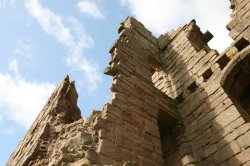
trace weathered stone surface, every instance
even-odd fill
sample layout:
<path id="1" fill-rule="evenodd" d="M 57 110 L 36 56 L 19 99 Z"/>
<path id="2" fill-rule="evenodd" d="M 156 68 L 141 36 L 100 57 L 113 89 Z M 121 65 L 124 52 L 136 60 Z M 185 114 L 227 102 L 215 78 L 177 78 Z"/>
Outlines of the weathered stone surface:
<path id="1" fill-rule="evenodd" d="M 250 0 L 230 0 L 233 11 L 231 15 L 232 19 L 227 26 L 234 41 L 221 55 L 206 44 L 213 36 L 208 32 L 203 33 L 193 20 L 181 28 L 166 33 L 158 38 L 154 37 L 143 25 L 132 17 L 128 17 L 121 25 L 118 31 L 119 37 L 110 50 L 111 59 L 104 73 L 113 76 L 113 80 L 111 88 L 112 98 L 100 111 L 94 110 L 89 118 L 82 118 L 77 105 L 77 93 L 73 82 L 70 82 L 68 75 L 56 89 L 33 124 L 8 161 L 6 166 L 40 166 L 44 165 L 55 166 L 61 165 L 78 166 L 160 166 L 169 165 L 173 166 L 190 165 L 249 165 L 250 161 L 249 155 L 250 147 L 250 93 L 249 89 L 250 85 L 250 22 Z"/>

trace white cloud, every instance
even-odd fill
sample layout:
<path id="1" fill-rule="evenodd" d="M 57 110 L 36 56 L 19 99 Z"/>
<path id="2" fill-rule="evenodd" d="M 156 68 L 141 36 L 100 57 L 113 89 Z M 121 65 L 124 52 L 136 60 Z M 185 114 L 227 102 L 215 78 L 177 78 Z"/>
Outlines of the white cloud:
<path id="1" fill-rule="evenodd" d="M 2 131 L 0 134 L 5 135 L 9 136 L 7 137 L 12 137 L 16 136 L 17 132 L 18 132 L 18 128 L 17 127 L 9 126 L 8 127 L 4 126 L 1 128 L 1 132 Z"/>
<path id="2" fill-rule="evenodd" d="M 180 26 L 184 23 L 181 22 L 187 17 L 189 11 L 188 8 L 188 2 L 185 0 L 176 0 L 172 1 L 168 0 L 121 0 L 123 5 L 129 8 L 134 16 L 141 21 L 149 28 L 155 33 L 160 34 L 165 33 L 167 28 L 168 29 L 176 28 L 176 23 L 179 27 Z M 184 14 L 182 14 L 186 12 L 188 13 Z"/>
<path id="3" fill-rule="evenodd" d="M 10 61 L 8 65 L 9 65 L 9 71 L 14 72 L 17 76 L 18 74 L 18 61 L 15 59 L 14 59 Z"/>
<path id="4" fill-rule="evenodd" d="M 71 47 L 72 51 L 71 56 L 68 56 L 66 59 L 67 65 L 72 66 L 73 70 L 79 71 L 83 71 L 85 74 L 85 78 L 87 79 L 90 86 L 89 87 L 89 92 L 92 92 L 97 89 L 97 85 L 101 80 L 101 76 L 98 72 L 98 66 L 94 62 L 90 62 L 86 57 L 82 56 L 84 51 L 83 48 L 93 45 L 93 42 L 91 38 L 87 36 L 82 26 L 77 19 L 71 17 L 67 20 L 69 20 L 73 26 L 75 32 L 77 32 L 81 37 L 75 45 Z"/>
<path id="5" fill-rule="evenodd" d="M 0 117 L 0 125 L 3 121 L 3 118 L 1 114 Z"/>
<path id="6" fill-rule="evenodd" d="M 100 5 L 96 2 L 98 1 L 90 0 L 82 0 L 77 3 L 77 6 L 80 12 L 84 14 L 86 14 L 93 17 L 93 18 L 98 19 L 104 19 L 105 17 L 103 13 L 98 5 Z"/>
<path id="7" fill-rule="evenodd" d="M 48 83 L 41 83 L 28 81 L 24 79 L 14 77 L 7 73 L 5 74 L 0 73 L 0 110 L 1 108 L 0 116 L 4 117 L 10 120 L 14 121 L 27 129 L 35 119 L 38 114 L 41 110 L 43 106 L 48 99 L 52 92 L 55 88 L 55 85 Z"/>
<path id="8" fill-rule="evenodd" d="M 15 49 L 14 48 L 14 53 L 16 54 L 24 57 L 27 58 L 31 57 L 31 53 L 32 43 L 30 40 L 17 40 L 17 45 Z"/>
<path id="9" fill-rule="evenodd" d="M 0 0 L 0 8 L 13 7 L 15 6 L 15 0 Z"/>
<path id="10" fill-rule="evenodd" d="M 64 26 L 62 22 L 62 18 L 54 13 L 48 9 L 43 7 L 39 2 L 38 0 L 27 0 L 25 4 L 25 5 L 27 9 L 34 18 L 37 19 L 38 22 L 42 27 L 45 32 L 53 36 L 60 42 L 70 47 L 71 46 L 74 44 L 73 37 L 71 34 L 70 29 Z"/>
<path id="11" fill-rule="evenodd" d="M 73 17 L 63 18 L 59 15 L 56 14 L 50 10 L 44 7 L 40 4 L 38 0 L 27 0 L 25 5 L 30 14 L 36 19 L 46 33 L 52 36 L 59 42 L 66 46 L 69 52 L 69 56 L 66 59 L 67 65 L 71 67 L 75 71 L 80 71 L 84 73 L 86 79 L 89 86 L 89 92 L 96 90 L 98 84 L 101 80 L 101 75 L 98 71 L 98 65 L 94 63 L 91 63 L 89 59 L 83 55 L 84 49 L 92 47 L 94 42 L 91 37 L 85 31 L 82 25 L 78 20 Z M 65 23 L 67 23 L 67 27 Z"/>
<path id="12" fill-rule="evenodd" d="M 195 8 L 194 18 L 197 17 L 197 24 L 201 26 L 204 31 L 209 30 L 214 36 L 214 37 L 209 44 L 210 44 L 211 48 L 213 48 L 217 49 L 221 52 L 225 50 L 229 45 L 232 41 L 232 39 L 228 36 L 229 32 L 226 28 L 226 26 L 229 22 L 231 18 L 230 19 L 231 10 L 229 9 L 230 5 L 230 1 L 224 0 L 219 0 L 221 1 L 215 0 L 205 0 L 201 1 L 197 0 L 192 0 L 193 2 L 193 8 Z"/>
<path id="13" fill-rule="evenodd" d="M 158 35 L 170 30 L 182 26 L 187 23 L 191 21 L 192 19 L 196 19 L 197 23 L 202 29 L 203 31 L 208 30 L 213 33 L 215 37 L 211 42 L 211 47 L 215 48 L 221 51 L 229 44 L 231 40 L 228 36 L 228 33 L 225 27 L 230 19 L 230 9 L 229 11 L 230 2 L 225 0 L 220 1 L 216 0 L 178 0 L 124 0 L 120 0 L 123 6 L 128 7 L 132 14 L 154 33 Z"/>
<path id="14" fill-rule="evenodd" d="M 54 89 L 55 89 L 55 85 L 50 83 L 44 82 L 29 81 L 23 78 L 22 77 L 19 72 L 19 60 L 18 62 L 19 57 L 14 57 L 16 58 L 11 58 L 8 64 L 8 73 L 0 73 L 0 122 L 4 123 L 6 120 L 15 122 L 19 126 L 23 127 L 27 129 L 35 119 Z M 20 55 L 22 59 L 25 58 L 29 58 L 31 55 L 30 50 L 32 46 L 31 42 L 28 40 L 18 40 L 17 45 L 14 51 L 15 54 Z M 16 129 L 10 126 L 2 129 L 4 133 L 10 135 L 15 135 Z"/>

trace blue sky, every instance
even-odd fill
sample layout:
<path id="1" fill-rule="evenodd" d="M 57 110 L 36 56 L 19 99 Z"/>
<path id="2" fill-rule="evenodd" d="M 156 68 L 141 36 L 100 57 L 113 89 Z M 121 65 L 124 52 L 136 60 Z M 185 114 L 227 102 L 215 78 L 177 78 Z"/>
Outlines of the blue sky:
<path id="1" fill-rule="evenodd" d="M 48 0 L 0 0 L 0 139 L 0 165 L 4 165 L 8 158 L 35 118 L 58 83 L 63 79 L 64 75 L 69 74 L 71 79 L 75 80 L 79 96 L 78 104 L 82 112 L 82 116 L 88 116 L 92 109 L 101 109 L 104 104 L 111 99 L 109 89 L 111 82 L 111 77 L 103 75 L 103 71 L 108 64 L 110 56 L 108 52 L 111 46 L 117 37 L 117 29 L 122 21 L 129 15 L 135 17 L 157 36 L 165 32 L 183 25 L 193 19 L 197 19 L 197 24 L 201 27 L 202 31 L 208 30 L 214 34 L 214 39 L 209 43 L 212 48 L 216 49 L 221 53 L 231 41 L 225 26 L 230 19 L 229 0 L 223 0 L 139 0 L 56 0 L 52 1 Z"/>

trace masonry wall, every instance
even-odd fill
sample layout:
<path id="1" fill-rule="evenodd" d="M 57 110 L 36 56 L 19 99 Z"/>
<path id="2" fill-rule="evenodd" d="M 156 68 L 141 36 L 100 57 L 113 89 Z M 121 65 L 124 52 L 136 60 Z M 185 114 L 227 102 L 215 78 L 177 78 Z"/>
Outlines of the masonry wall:
<path id="1" fill-rule="evenodd" d="M 217 165 L 221 164 L 240 151 L 240 149 L 235 142 L 228 141 L 225 137 L 244 122 L 240 115 L 223 89 L 220 84 L 220 79 L 222 73 L 217 62 L 220 57 L 216 51 L 212 50 L 207 46 L 205 38 L 207 34 L 202 34 L 199 30 L 194 21 L 180 29 L 178 34 L 172 37 L 166 34 L 159 39 L 160 43 L 165 40 L 170 40 L 168 44 L 163 46 L 162 60 L 164 61 L 164 70 L 168 73 L 172 81 L 172 93 L 179 103 L 178 109 L 182 117 L 185 134 L 185 142 L 179 145 L 180 151 L 182 156 L 185 156 L 183 165 L 191 164 L 192 163 L 202 165 Z"/>
<path id="2" fill-rule="evenodd" d="M 231 31 L 230 36 L 235 40 L 220 56 L 215 50 L 211 50 L 206 43 L 212 38 L 211 34 L 207 32 L 203 34 L 196 25 L 194 20 L 182 28 L 166 33 L 158 38 L 163 65 L 160 72 L 156 72 L 153 76 L 156 87 L 178 101 L 178 110 L 182 117 L 184 129 L 184 136 L 182 140 L 176 138 L 178 148 L 184 165 L 192 164 L 205 165 L 248 165 L 249 157 L 249 142 L 250 138 L 248 133 L 249 129 L 249 124 L 244 115 L 235 104 L 227 93 L 225 85 L 229 81 L 233 82 L 234 78 L 228 78 L 233 68 L 245 60 L 244 64 L 249 64 L 249 22 L 249 1 L 236 1 L 234 5 L 234 10 L 231 16 L 233 17 L 228 26 Z M 245 81 L 245 86 L 249 85 L 249 81 Z M 249 65 L 244 65 L 244 67 L 249 69 Z M 246 77 L 241 79 L 249 80 Z M 249 103 L 249 99 L 245 102 Z M 241 90 L 238 87 L 237 91 Z"/>
<path id="3" fill-rule="evenodd" d="M 110 50 L 111 55 L 111 59 L 105 73 L 114 77 L 111 88 L 112 96 L 112 100 L 104 106 L 102 111 L 93 111 L 92 115 L 88 118 L 81 118 L 79 109 L 76 106 L 77 96 L 73 81 L 72 84 L 67 76 L 55 91 L 47 104 L 40 114 L 27 134 L 10 158 L 7 165 L 71 165 L 76 166 L 85 164 L 90 165 L 106 165 L 119 166 L 131 164 L 145 166 L 162 166 L 164 162 L 162 154 L 161 142 L 158 124 L 158 120 L 166 120 L 163 126 L 171 126 L 180 118 L 176 110 L 176 101 L 172 99 L 154 87 L 151 76 L 154 69 L 159 65 L 157 41 L 143 25 L 129 16 L 119 29 L 119 37 Z"/>
<path id="4" fill-rule="evenodd" d="M 223 53 L 219 54 L 216 50 L 210 49 L 207 44 L 213 37 L 209 31 L 202 33 L 194 20 L 182 27 L 155 38 L 141 23 L 130 17 L 123 22 L 118 30 L 119 38 L 110 49 L 111 59 L 104 73 L 113 77 L 111 88 L 112 100 L 103 106 L 103 110 L 94 110 L 89 118 L 81 118 L 77 103 L 77 94 L 74 84 L 67 76 L 57 88 L 32 126 L 11 156 L 7 165 L 47 165 L 51 166 L 60 165 L 68 165 L 72 166 L 89 165 L 136 166 L 193 165 L 250 165 L 250 127 L 248 113 L 250 116 L 250 97 L 247 93 L 250 86 L 250 53 L 249 0 L 231 0 L 233 10 L 232 15 L 232 20 L 227 26 L 234 41 Z"/>
<path id="5" fill-rule="evenodd" d="M 111 120 L 114 127 L 111 132 L 113 136 L 104 138 L 101 142 L 99 152 L 105 156 L 111 158 L 110 163 L 103 162 L 101 163 L 122 165 L 126 161 L 135 161 L 137 164 L 145 166 L 158 165 L 163 165 L 165 161 L 163 161 L 158 123 L 159 115 L 167 118 L 168 122 L 166 125 L 171 125 L 178 119 L 178 115 L 176 111 L 176 102 L 160 91 L 153 86 L 151 75 L 153 70 L 159 65 L 158 58 L 158 53 L 157 40 L 153 37 L 149 31 L 145 29 L 143 25 L 134 19 L 130 17 L 119 27 L 119 38 L 113 46 L 110 51 L 112 57 L 110 62 L 110 66 L 105 70 L 105 74 L 113 75 L 113 82 L 111 88 L 113 98 L 110 104 L 112 108 L 105 111 L 107 113 L 106 118 Z M 119 158 L 111 157 L 114 155 L 119 156 Z M 111 148 L 115 150 L 112 154 Z"/>
<path id="6" fill-rule="evenodd" d="M 16 149 L 12 154 L 9 159 L 6 165 L 11 166 L 15 165 L 16 166 L 23 165 L 27 166 L 34 165 L 43 165 L 60 164 L 59 160 L 63 160 L 63 157 L 60 152 L 56 154 L 55 151 L 61 151 L 60 146 L 63 141 L 59 141 L 66 139 L 71 136 L 73 137 L 68 129 L 69 129 L 68 124 L 70 124 L 81 119 L 80 111 L 76 104 L 78 96 L 74 84 L 74 82 L 70 82 L 68 76 L 67 76 L 56 89 L 30 128 L 25 136 Z M 67 134 L 64 133 L 67 132 Z"/>
<path id="7" fill-rule="evenodd" d="M 249 30 L 250 32 L 249 11 L 250 7 L 249 0 L 231 0 L 231 7 L 233 11 L 232 12 L 230 16 L 232 17 L 232 20 L 228 23 L 227 28 L 230 32 L 229 35 L 235 40 L 237 40 L 239 38 L 243 37 L 248 40 L 250 39 Z"/>

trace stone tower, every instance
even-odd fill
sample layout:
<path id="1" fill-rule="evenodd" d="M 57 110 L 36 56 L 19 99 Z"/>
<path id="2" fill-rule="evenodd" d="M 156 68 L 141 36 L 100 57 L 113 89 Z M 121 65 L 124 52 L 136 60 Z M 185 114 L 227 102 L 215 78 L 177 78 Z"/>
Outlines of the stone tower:
<path id="1" fill-rule="evenodd" d="M 112 95 L 112 100 L 103 106 L 103 110 L 99 111 L 94 110 L 89 118 L 82 118 L 77 103 L 77 93 L 73 82 L 69 82 L 68 75 L 57 88 L 25 136 L 7 162 L 7 166 L 21 166 L 46 165 L 50 166 L 65 165 L 73 166 L 96 165 L 101 166 L 105 165 L 120 166 L 160 166 L 169 165 L 173 166 L 210 165 L 250 165 L 250 45 L 250 0 L 231 0 L 232 18 L 227 27 L 234 42 L 221 54 L 210 48 L 207 44 L 214 36 L 209 32 L 202 33 L 194 20 L 180 28 L 166 33 L 156 38 L 139 22 L 130 16 L 123 22 L 118 30 L 119 37 L 110 50 L 111 59 L 104 73 L 113 77 L 111 89 Z"/>

